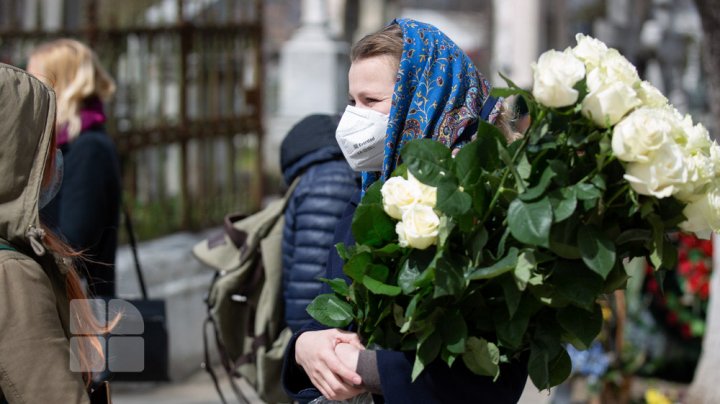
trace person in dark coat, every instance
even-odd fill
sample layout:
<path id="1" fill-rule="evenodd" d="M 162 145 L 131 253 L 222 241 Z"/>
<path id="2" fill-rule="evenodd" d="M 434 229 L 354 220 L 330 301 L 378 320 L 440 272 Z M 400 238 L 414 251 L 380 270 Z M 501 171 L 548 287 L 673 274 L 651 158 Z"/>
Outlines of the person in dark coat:
<path id="1" fill-rule="evenodd" d="M 56 229 L 75 250 L 80 251 L 85 259 L 79 263 L 79 270 L 86 278 L 90 294 L 94 296 L 115 297 L 115 257 L 117 244 L 121 194 L 121 179 L 119 157 L 111 138 L 106 133 L 104 125 L 106 119 L 102 103 L 114 94 L 116 84 L 99 63 L 93 51 L 80 42 L 69 39 L 59 39 L 41 45 L 32 51 L 27 70 L 53 88 L 57 95 L 56 143 L 62 152 L 64 163 L 64 176 L 60 190 L 54 201 L 42 210 L 41 214 L 46 223 Z"/>
<path id="2" fill-rule="evenodd" d="M 329 250 L 333 248 L 333 234 L 337 222 L 354 192 L 359 189 L 359 174 L 353 171 L 345 160 L 335 138 L 335 131 L 339 118 L 335 116 L 318 114 L 305 117 L 290 130 L 281 145 L 281 166 L 284 179 L 288 186 L 301 177 L 287 205 L 283 233 L 283 293 L 285 305 L 285 319 L 288 326 L 295 332 L 311 319 L 305 308 L 320 291 L 323 283 L 317 278 L 325 274 Z"/>
<path id="3" fill-rule="evenodd" d="M 454 150 L 469 142 L 481 120 L 496 124 L 510 140 L 514 137 L 507 125 L 502 101 L 490 96 L 490 86 L 466 55 L 443 33 L 431 25 L 407 19 L 399 19 L 378 33 L 369 35 L 354 45 L 351 54 L 352 64 L 349 73 L 349 92 L 351 99 L 335 134 L 346 158 L 354 169 L 362 172 L 362 189 L 366 190 L 373 182 L 387 180 L 400 162 L 400 150 L 411 139 L 426 138 L 440 142 Z M 373 393 L 373 402 L 404 403 L 514 403 L 519 400 L 527 379 L 527 358 L 523 357 L 502 365 L 498 379 L 475 375 L 459 360 L 451 368 L 438 359 L 427 366 L 413 383 L 411 376 L 415 353 L 364 347 L 357 334 L 349 330 L 332 329 L 312 321 L 294 335 L 285 354 L 282 381 L 287 392 L 295 400 L 305 402 L 322 395 L 331 400 L 345 400 L 367 391 Z M 335 243 L 355 244 L 350 225 L 361 195 L 356 195 L 348 206 L 336 229 Z M 331 251 L 326 277 L 348 279 L 342 271 L 343 263 L 336 251 Z M 324 292 L 329 293 L 331 288 L 324 286 Z"/>

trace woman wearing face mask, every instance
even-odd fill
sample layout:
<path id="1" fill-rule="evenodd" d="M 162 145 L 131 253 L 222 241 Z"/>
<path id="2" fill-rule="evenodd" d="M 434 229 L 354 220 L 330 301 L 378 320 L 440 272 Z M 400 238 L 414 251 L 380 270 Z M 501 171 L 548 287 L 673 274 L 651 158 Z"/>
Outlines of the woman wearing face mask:
<path id="1" fill-rule="evenodd" d="M 103 101 L 109 99 L 115 91 L 115 83 L 99 63 L 95 54 L 85 44 L 69 39 L 59 39 L 41 45 L 32 51 L 27 70 L 53 88 L 57 95 L 57 145 L 63 152 L 65 163 L 65 172 L 63 184 L 57 197 L 42 213 L 43 218 L 50 226 L 55 226 L 71 246 L 88 258 L 83 263 L 90 293 L 95 296 L 115 297 L 115 270 L 114 266 L 117 243 L 121 188 L 119 159 L 113 143 L 103 127 L 106 119 L 103 109 Z"/>
<path id="2" fill-rule="evenodd" d="M 44 84 L 25 72 L 0 63 L 0 171 L 3 175 L 0 181 L 0 403 L 90 403 L 86 389 L 90 380 L 89 370 L 102 363 L 102 350 L 98 339 L 92 336 L 77 339 L 71 348 L 72 334 L 102 334 L 106 329 L 96 326 L 71 259 L 76 255 L 41 223 L 39 217 L 40 204 L 50 200 L 61 178 L 58 154 L 55 147 L 55 95 Z M 71 320 L 76 327 L 70 327 Z"/>
<path id="3" fill-rule="evenodd" d="M 342 117 L 336 136 L 346 158 L 354 169 L 362 172 L 364 190 L 375 181 L 388 179 L 400 161 L 400 150 L 410 139 L 431 138 L 455 150 L 468 142 L 476 131 L 479 118 L 501 127 L 511 137 L 502 115 L 502 103 L 489 96 L 489 85 L 466 55 L 446 36 L 435 27 L 417 21 L 400 19 L 376 34 L 369 35 L 355 44 L 351 52 L 352 64 L 349 73 L 350 104 Z M 423 371 L 415 382 L 411 383 L 414 353 L 365 349 L 355 333 L 325 327 L 313 321 L 295 335 L 286 352 L 282 383 L 290 395 L 300 401 L 310 400 L 320 394 L 331 400 L 344 400 L 366 391 L 373 392 L 375 402 L 467 402 L 512 403 L 519 400 L 527 378 L 526 363 L 516 362 L 501 366 L 501 375 L 498 380 L 473 374 L 459 361 L 450 369 L 441 361 L 435 361 Z M 354 244 L 350 228 L 353 213 L 359 200 L 359 195 L 351 203 L 336 228 L 336 242 Z M 333 249 L 329 258 L 327 278 L 346 278 L 342 271 L 343 262 Z"/>

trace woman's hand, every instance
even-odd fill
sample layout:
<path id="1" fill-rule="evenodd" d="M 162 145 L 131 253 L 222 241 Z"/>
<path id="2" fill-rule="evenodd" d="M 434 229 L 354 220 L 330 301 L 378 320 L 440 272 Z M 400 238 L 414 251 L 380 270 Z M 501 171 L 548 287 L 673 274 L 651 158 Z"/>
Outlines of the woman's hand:
<path id="1" fill-rule="evenodd" d="M 345 400 L 362 393 L 363 389 L 355 387 L 361 385 L 362 381 L 360 376 L 355 371 L 355 367 L 351 365 L 352 357 L 347 347 L 340 348 L 342 359 L 337 355 L 335 350 L 338 344 L 351 346 L 358 350 L 364 348 L 359 339 L 357 334 L 336 329 L 304 332 L 297 338 L 295 348 L 295 360 L 305 371 L 311 381 L 325 397 L 331 400 Z M 357 354 L 354 360 L 357 365 Z"/>
<path id="2" fill-rule="evenodd" d="M 359 358 L 359 354 L 360 350 L 365 348 L 360 348 L 354 344 L 344 343 L 341 342 L 337 344 L 335 348 L 335 352 L 338 357 L 343 364 L 347 367 L 351 369 L 357 369 L 357 366 Z"/>

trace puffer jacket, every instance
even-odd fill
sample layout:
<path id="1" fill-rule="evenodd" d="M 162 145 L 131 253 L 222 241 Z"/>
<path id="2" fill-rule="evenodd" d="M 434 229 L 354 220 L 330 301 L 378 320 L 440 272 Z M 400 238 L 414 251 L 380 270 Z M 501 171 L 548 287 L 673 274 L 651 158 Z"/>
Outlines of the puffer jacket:
<path id="1" fill-rule="evenodd" d="M 285 321 L 296 332 L 303 324 L 311 319 L 306 310 L 307 305 L 319 294 L 322 284 L 317 278 L 324 274 L 336 224 L 351 197 L 359 186 L 359 176 L 347 164 L 335 139 L 336 118 L 328 115 L 313 115 L 299 122 L 288 134 L 281 147 L 281 162 L 285 181 L 290 185 L 298 176 L 302 176 L 288 203 L 285 213 L 285 226 L 283 232 L 283 292 L 285 307 Z"/>
<path id="2" fill-rule="evenodd" d="M 10 403 L 89 403 L 88 397 L 80 374 L 70 371 L 69 306 L 65 286 L 65 269 L 61 262 L 56 262 L 43 246 L 38 207 L 38 200 L 46 160 L 51 147 L 55 108 L 55 94 L 39 81 L 22 70 L 0 63 L 0 174 L 0 245 L 6 246 L 0 253 L 0 402 L 6 400 Z"/>

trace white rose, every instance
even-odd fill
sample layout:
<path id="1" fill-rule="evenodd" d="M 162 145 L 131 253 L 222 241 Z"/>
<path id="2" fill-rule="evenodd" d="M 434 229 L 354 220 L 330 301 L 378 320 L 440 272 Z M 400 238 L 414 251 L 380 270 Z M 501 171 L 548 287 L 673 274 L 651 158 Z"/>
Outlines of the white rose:
<path id="1" fill-rule="evenodd" d="M 402 226 L 396 226 L 396 231 L 400 240 L 404 239 L 409 247 L 420 249 L 425 249 L 436 243 L 439 230 L 440 219 L 431 207 L 419 204 L 414 204 L 403 215 Z M 401 237 L 400 232 L 404 233 Z"/>
<path id="2" fill-rule="evenodd" d="M 720 189 L 716 187 L 696 201 L 691 203 L 686 206 L 683 213 L 687 219 L 678 226 L 684 231 L 694 233 L 699 237 L 709 239 L 711 231 L 716 231 L 720 230 Z"/>
<path id="3" fill-rule="evenodd" d="M 654 153 L 649 161 L 640 163 L 640 162 L 629 163 L 626 168 L 626 173 L 624 177 L 636 192 L 643 195 L 651 195 L 658 198 L 664 198 L 670 196 L 679 191 L 679 186 L 687 181 L 688 175 L 683 157 L 683 153 L 679 146 L 673 143 L 665 143 Z"/>
<path id="4" fill-rule="evenodd" d="M 640 87 L 641 83 L 636 67 L 631 63 L 615 49 L 610 49 L 604 56 L 599 65 L 598 69 L 603 72 L 605 81 L 614 82 L 618 81 L 623 83 L 632 87 Z"/>
<path id="5" fill-rule="evenodd" d="M 706 128 L 702 124 L 698 124 L 689 128 L 686 133 L 687 137 L 687 142 L 686 146 L 687 152 L 691 154 L 704 153 L 708 153 L 712 144 L 712 141 Z"/>
<path id="6" fill-rule="evenodd" d="M 400 247 L 408 247 L 408 242 L 405 233 L 404 225 L 402 221 L 400 221 L 396 223 L 396 229 L 395 229 L 398 236 L 398 243 Z"/>
<path id="7" fill-rule="evenodd" d="M 571 105 L 577 101 L 579 93 L 573 88 L 585 75 L 585 67 L 583 63 L 574 56 L 570 51 L 560 52 L 554 50 L 550 50 L 542 54 L 536 63 L 532 64 L 534 81 L 532 93 L 539 103 L 549 107 L 563 107 Z"/>
<path id="8" fill-rule="evenodd" d="M 655 87 L 647 81 L 642 81 L 639 86 L 637 90 L 638 96 L 644 106 L 649 107 L 655 108 L 664 106 L 668 104 L 668 99 Z"/>
<path id="9" fill-rule="evenodd" d="M 720 147 L 717 143 L 713 142 L 710 147 L 709 155 L 713 168 L 714 172 L 714 176 L 720 177 Z"/>
<path id="10" fill-rule="evenodd" d="M 640 105 L 640 101 L 632 87 L 619 81 L 600 85 L 584 98 L 582 104 L 582 114 L 586 117 L 594 121 L 599 127 L 605 127 L 614 125 L 622 119 L 624 115 L 637 106 Z"/>
<path id="11" fill-rule="evenodd" d="M 650 155 L 663 144 L 671 140 L 670 135 L 672 128 L 670 122 L 663 118 L 664 115 L 654 108 L 640 108 L 631 113 L 617 124 L 613 129 L 612 142 L 613 153 L 621 160 L 627 162 L 645 162 L 649 161 Z"/>
<path id="12" fill-rule="evenodd" d="M 702 153 L 698 153 L 693 155 L 685 155 L 684 162 L 688 175 L 687 182 L 679 185 L 679 190 L 675 195 L 676 198 L 686 203 L 694 201 L 704 196 L 706 185 L 713 181 L 716 177 L 715 170 L 715 163 L 711 157 Z"/>
<path id="13" fill-rule="evenodd" d="M 581 34 L 577 34 L 576 37 L 577 45 L 572 50 L 573 54 L 584 63 L 590 69 L 595 68 L 600 62 L 608 50 L 607 46 L 602 42 L 592 37 Z"/>
<path id="14" fill-rule="evenodd" d="M 383 202 L 383 206 L 386 213 L 394 219 L 401 220 L 404 212 L 410 207 L 418 202 L 422 196 L 420 188 L 415 183 L 408 181 L 401 177 L 391 177 L 382 186 L 381 191 Z"/>
<path id="15" fill-rule="evenodd" d="M 427 185 L 421 182 L 417 179 L 408 171 L 408 181 L 409 181 L 417 185 L 420 190 L 421 195 L 418 201 L 418 203 L 434 208 L 437 203 L 437 188 L 432 186 Z"/>

